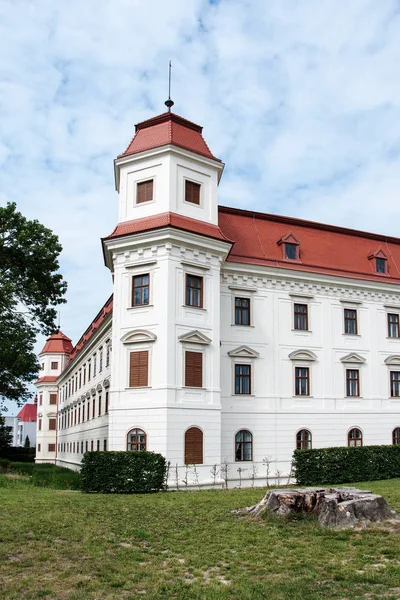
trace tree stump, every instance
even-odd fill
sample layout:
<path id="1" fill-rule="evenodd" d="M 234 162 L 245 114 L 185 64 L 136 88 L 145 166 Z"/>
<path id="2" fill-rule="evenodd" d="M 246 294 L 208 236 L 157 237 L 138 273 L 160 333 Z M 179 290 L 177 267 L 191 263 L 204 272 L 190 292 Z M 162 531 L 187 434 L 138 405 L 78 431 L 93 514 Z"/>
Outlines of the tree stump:
<path id="1" fill-rule="evenodd" d="M 311 488 L 289 489 L 275 489 L 269 490 L 258 504 L 235 512 L 258 517 L 268 510 L 278 516 L 286 516 L 294 514 L 304 514 L 317 515 L 319 525 L 333 527 L 352 527 L 359 523 L 365 525 L 371 522 L 378 522 L 389 519 L 398 519 L 399 517 L 395 511 L 390 509 L 383 497 L 366 490 L 361 490 L 351 487 L 341 488 Z"/>

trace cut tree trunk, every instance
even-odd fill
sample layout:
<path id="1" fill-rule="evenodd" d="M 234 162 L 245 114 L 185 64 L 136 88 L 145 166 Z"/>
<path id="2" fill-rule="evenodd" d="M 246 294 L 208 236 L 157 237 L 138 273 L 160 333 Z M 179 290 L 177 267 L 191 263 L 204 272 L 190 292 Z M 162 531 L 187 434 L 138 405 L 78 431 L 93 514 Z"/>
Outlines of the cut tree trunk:
<path id="1" fill-rule="evenodd" d="M 369 491 L 350 487 L 342 488 L 312 488 L 290 489 L 275 489 L 269 490 L 258 504 L 236 512 L 258 517 L 268 510 L 280 517 L 295 514 L 306 514 L 317 515 L 319 525 L 334 527 L 352 527 L 358 523 L 366 524 L 389 519 L 398 519 L 399 517 L 395 511 L 391 510 L 382 496 L 373 494 Z"/>

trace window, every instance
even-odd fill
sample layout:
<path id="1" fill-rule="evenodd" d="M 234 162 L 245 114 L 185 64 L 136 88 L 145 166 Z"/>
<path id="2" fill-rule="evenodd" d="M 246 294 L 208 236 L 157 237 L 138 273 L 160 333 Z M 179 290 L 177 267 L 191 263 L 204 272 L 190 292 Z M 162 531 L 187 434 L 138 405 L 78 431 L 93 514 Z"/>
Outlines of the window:
<path id="1" fill-rule="evenodd" d="M 359 370 L 353 369 L 346 369 L 346 397 L 356 396 L 360 396 L 359 385 Z"/>
<path id="2" fill-rule="evenodd" d="M 347 334 L 357 334 L 357 311 L 354 309 L 344 309 L 344 333 Z"/>
<path id="3" fill-rule="evenodd" d="M 250 298 L 235 298 L 235 325 L 241 325 L 250 326 Z"/>
<path id="4" fill-rule="evenodd" d="M 54 443 L 49 443 L 48 446 L 48 452 L 55 452 L 56 446 Z"/>
<path id="5" fill-rule="evenodd" d="M 94 354 L 93 357 L 93 377 L 97 376 L 96 375 L 96 372 L 97 358 L 96 354 Z"/>
<path id="6" fill-rule="evenodd" d="M 49 404 L 52 405 L 56 405 L 57 403 L 57 394 L 55 393 L 50 393 L 50 397 Z"/>
<path id="7" fill-rule="evenodd" d="M 98 416 L 101 416 L 101 412 L 102 398 L 100 394 L 98 397 Z"/>
<path id="8" fill-rule="evenodd" d="M 287 243 L 286 241 L 285 246 L 285 257 L 286 259 L 295 260 L 297 259 L 297 245 L 292 243 Z"/>
<path id="9" fill-rule="evenodd" d="M 56 419 L 54 418 L 49 418 L 49 430 L 56 430 Z"/>
<path id="10" fill-rule="evenodd" d="M 304 429 L 299 431 L 296 435 L 296 449 L 301 450 L 307 449 L 311 449 L 312 447 L 312 438 L 311 433 L 308 429 Z"/>
<path id="11" fill-rule="evenodd" d="M 235 394 L 240 394 L 245 395 L 251 394 L 251 365 L 235 364 Z"/>
<path id="12" fill-rule="evenodd" d="M 198 427 L 192 427 L 186 431 L 185 436 L 185 464 L 203 464 L 203 433 Z"/>
<path id="13" fill-rule="evenodd" d="M 136 428 L 129 431 L 127 438 L 127 451 L 137 451 L 146 450 L 146 435 L 144 431 L 140 429 Z"/>
<path id="14" fill-rule="evenodd" d="M 307 396 L 310 394 L 309 375 L 309 367 L 295 367 L 295 396 Z"/>
<path id="15" fill-rule="evenodd" d="M 390 389 L 391 397 L 400 397 L 400 371 L 391 371 L 390 374 Z"/>
<path id="16" fill-rule="evenodd" d="M 79 405 L 78 410 L 78 424 L 80 424 L 81 416 L 81 408 Z"/>
<path id="17" fill-rule="evenodd" d="M 97 440 L 97 449 L 96 447 L 97 451 L 100 451 L 100 440 Z"/>
<path id="18" fill-rule="evenodd" d="M 308 330 L 308 308 L 307 304 L 294 304 L 294 330 Z"/>
<path id="19" fill-rule="evenodd" d="M 88 363 L 87 372 L 87 376 L 88 382 L 90 381 L 91 377 L 91 363 L 89 359 Z"/>
<path id="20" fill-rule="evenodd" d="M 386 273 L 386 259 L 384 258 L 376 257 L 375 262 L 376 260 L 376 272 L 379 273 Z"/>
<path id="21" fill-rule="evenodd" d="M 86 381 L 86 365 L 83 365 L 83 385 L 85 385 Z"/>
<path id="22" fill-rule="evenodd" d="M 95 399 L 93 396 L 92 405 L 92 417 L 94 420 L 95 416 L 95 412 L 96 404 Z"/>
<path id="23" fill-rule="evenodd" d="M 153 180 L 149 180 L 147 181 L 141 182 L 137 184 L 137 191 L 136 202 L 137 204 L 152 201 L 153 199 Z"/>
<path id="24" fill-rule="evenodd" d="M 139 351 L 137 352 L 130 352 L 130 366 L 129 383 L 129 387 L 148 387 L 148 351 Z"/>
<path id="25" fill-rule="evenodd" d="M 37 446 L 37 451 L 40 452 L 41 452 L 41 446 L 40 442 Z"/>
<path id="26" fill-rule="evenodd" d="M 103 451 L 107 451 L 107 439 L 104 439 L 103 444 Z"/>
<path id="27" fill-rule="evenodd" d="M 387 315 L 388 319 L 388 337 L 395 338 L 399 338 L 399 315 L 397 314 L 392 314 L 390 313 Z"/>
<path id="28" fill-rule="evenodd" d="M 88 401 L 87 406 L 87 420 L 91 419 L 90 418 L 90 401 Z"/>
<path id="29" fill-rule="evenodd" d="M 392 441 L 393 445 L 400 445 L 400 427 L 398 427 L 394 429 L 392 433 Z"/>
<path id="30" fill-rule="evenodd" d="M 43 403 L 43 394 L 41 394 L 43 393 L 39 394 L 39 405 L 41 406 Z"/>
<path id="31" fill-rule="evenodd" d="M 44 363 L 41 363 L 41 370 L 44 370 Z"/>
<path id="32" fill-rule="evenodd" d="M 88 449 L 88 442 L 86 439 L 85 446 L 85 450 L 87 453 Z"/>
<path id="33" fill-rule="evenodd" d="M 235 439 L 235 461 L 252 461 L 252 434 L 247 430 L 241 430 L 236 434 Z"/>
<path id="34" fill-rule="evenodd" d="M 185 180 L 185 201 L 188 202 L 198 205 L 200 205 L 200 188 L 201 188 L 200 184 L 187 180 Z"/>
<path id="35" fill-rule="evenodd" d="M 203 307 L 203 279 L 202 277 L 186 274 L 186 305 L 189 306 L 201 308 Z"/>
<path id="36" fill-rule="evenodd" d="M 203 378 L 202 369 L 203 355 L 201 352 L 185 351 L 185 387 L 197 387 L 201 388 L 203 385 Z"/>
<path id="37" fill-rule="evenodd" d="M 94 449 L 94 442 L 95 441 L 91 440 L 91 449 L 92 453 Z"/>
<path id="38" fill-rule="evenodd" d="M 73 442 L 73 452 L 75 455 L 75 442 Z"/>
<path id="39" fill-rule="evenodd" d="M 80 453 L 83 454 L 83 441 L 81 441 L 80 446 Z"/>
<path id="40" fill-rule="evenodd" d="M 51 362 L 51 369 L 53 370 L 57 370 L 58 368 L 58 362 Z"/>
<path id="41" fill-rule="evenodd" d="M 110 357 L 111 347 L 111 343 L 112 342 L 108 341 L 106 343 L 106 365 L 104 366 L 108 367 L 110 363 Z"/>
<path id="42" fill-rule="evenodd" d="M 106 392 L 105 395 L 105 414 L 109 413 L 108 412 L 109 396 L 109 392 Z"/>
<path id="43" fill-rule="evenodd" d="M 143 274 L 143 275 L 132 276 L 132 306 L 143 306 L 149 304 L 149 274 Z"/>
<path id="44" fill-rule="evenodd" d="M 363 441 L 362 434 L 361 430 L 357 428 L 353 428 L 349 431 L 348 436 L 348 446 L 351 447 L 356 447 L 361 446 L 363 445 Z"/>
<path id="45" fill-rule="evenodd" d="M 103 365 L 103 349 L 101 346 L 99 349 L 99 373 L 103 372 L 102 371 Z"/>

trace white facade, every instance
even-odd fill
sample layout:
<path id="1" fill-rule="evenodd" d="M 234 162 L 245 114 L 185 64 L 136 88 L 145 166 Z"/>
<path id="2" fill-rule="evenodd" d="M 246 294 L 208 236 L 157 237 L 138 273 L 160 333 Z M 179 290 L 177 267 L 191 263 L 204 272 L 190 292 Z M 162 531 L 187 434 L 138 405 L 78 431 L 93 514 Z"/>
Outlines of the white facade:
<path id="1" fill-rule="evenodd" d="M 400 372 L 400 337 L 388 337 L 388 314 L 400 315 L 400 287 L 395 283 L 285 268 L 275 265 L 235 263 L 227 258 L 233 244 L 226 237 L 209 235 L 198 228 L 191 231 L 171 224 L 139 229 L 128 224 L 170 212 L 212 226 L 218 226 L 217 188 L 223 165 L 218 161 L 172 145 L 163 145 L 117 159 L 115 164 L 119 204 L 119 223 L 128 225 L 124 233 L 104 239 L 105 260 L 113 275 L 113 309 L 94 324 L 70 362 L 68 354 L 58 356 L 60 367 L 57 380 L 38 383 L 40 428 L 37 441 L 41 448 L 36 460 L 78 468 L 85 450 L 126 450 L 130 430 L 139 429 L 146 435 L 146 449 L 163 454 L 170 462 L 170 486 L 220 484 L 227 479 L 229 485 L 264 485 L 267 479 L 286 482 L 299 430 L 309 430 L 312 447 L 347 446 L 349 430 L 358 428 L 364 445 L 393 443 L 393 431 L 400 426 L 400 397 L 392 396 L 390 371 Z M 185 466 L 185 433 L 194 426 L 203 433 L 202 460 Z M 147 385 L 133 385 L 130 378 L 132 353 L 147 353 Z M 201 385 L 187 385 L 186 352 L 201 354 Z M 133 277 L 148 275 L 148 302 L 132 307 Z M 201 280 L 202 306 L 190 306 L 187 297 L 188 275 Z M 248 299 L 250 322 L 245 325 L 235 324 L 235 298 Z M 140 204 L 136 203 L 138 183 L 153 180 L 153 199 Z M 185 201 L 185 180 L 200 184 L 200 200 L 198 205 Z M 294 311 L 297 304 L 307 308 L 307 328 L 299 329 L 294 327 Z M 344 328 L 344 310 L 356 311 L 357 331 L 349 334 Z M 249 393 L 236 393 L 239 379 L 234 366 L 245 367 Z M 296 393 L 296 374 L 307 372 L 307 394 Z M 348 372 L 357 371 L 357 394 L 348 395 Z M 238 448 L 237 433 L 244 430 L 252 437 L 246 450 Z M 43 353 L 43 376 L 50 375 L 51 358 Z M 57 406 L 50 405 L 50 394 L 58 393 Z M 57 418 L 57 431 L 49 428 L 51 418 Z"/>

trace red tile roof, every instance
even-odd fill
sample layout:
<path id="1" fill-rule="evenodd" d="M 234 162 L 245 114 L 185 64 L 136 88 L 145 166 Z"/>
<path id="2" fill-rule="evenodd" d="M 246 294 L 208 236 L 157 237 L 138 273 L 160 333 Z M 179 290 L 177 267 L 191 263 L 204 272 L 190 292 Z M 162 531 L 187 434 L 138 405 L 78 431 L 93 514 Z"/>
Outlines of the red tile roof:
<path id="1" fill-rule="evenodd" d="M 231 241 L 222 232 L 218 226 L 170 212 L 162 213 L 161 214 L 120 223 L 116 227 L 112 233 L 107 237 L 102 240 L 106 240 L 131 234 L 163 228 L 168 226 L 213 238 L 225 241 Z"/>
<path id="2" fill-rule="evenodd" d="M 20 420 L 20 421 L 27 422 L 36 422 L 37 418 L 37 405 L 35 404 L 26 404 L 20 411 L 17 416 Z"/>
<path id="3" fill-rule="evenodd" d="M 286 269 L 304 271 L 394 283 L 400 283 L 400 239 L 298 219 L 223 207 L 219 207 L 219 225 L 224 235 L 235 241 L 227 260 L 231 262 L 271 266 Z M 298 240 L 300 257 L 298 261 L 289 260 L 284 258 L 282 243 L 285 239 Z M 377 274 L 375 260 L 370 259 L 377 255 L 381 256 L 380 249 L 387 258 L 387 274 Z"/>
<path id="4" fill-rule="evenodd" d="M 151 149 L 160 147 L 171 144 L 204 156 L 220 162 L 211 152 L 202 136 L 202 127 L 171 112 L 167 112 L 160 115 L 142 122 L 135 126 L 135 135 L 125 151 L 117 157 L 120 158 Z"/>
<path id="5" fill-rule="evenodd" d="M 59 376 L 44 376 L 36 380 L 35 385 L 39 383 L 48 383 L 57 381 L 58 377 Z"/>
<path id="6" fill-rule="evenodd" d="M 72 350 L 73 346 L 70 338 L 69 338 L 59 330 L 54 334 L 48 338 L 45 345 L 42 350 L 40 354 L 47 353 L 58 353 L 56 354 L 64 353 L 69 354 Z"/>
<path id="7" fill-rule="evenodd" d="M 112 313 L 113 303 L 113 295 L 111 295 L 91 323 L 79 340 L 75 347 L 73 349 L 70 355 L 70 358 L 72 361 L 87 343 L 96 331 L 108 316 Z"/>

